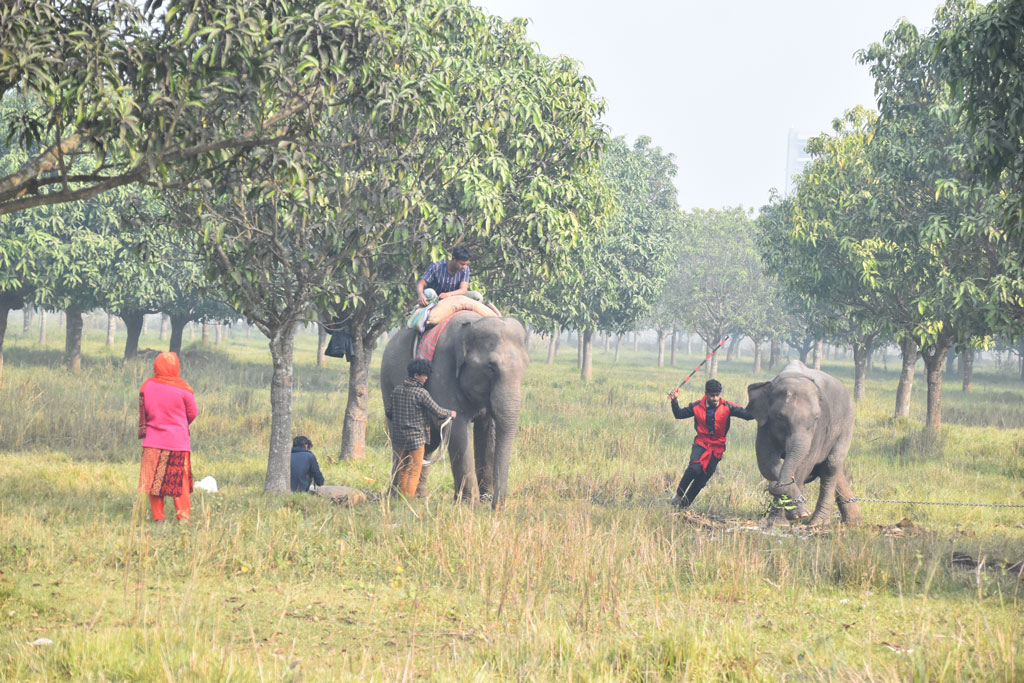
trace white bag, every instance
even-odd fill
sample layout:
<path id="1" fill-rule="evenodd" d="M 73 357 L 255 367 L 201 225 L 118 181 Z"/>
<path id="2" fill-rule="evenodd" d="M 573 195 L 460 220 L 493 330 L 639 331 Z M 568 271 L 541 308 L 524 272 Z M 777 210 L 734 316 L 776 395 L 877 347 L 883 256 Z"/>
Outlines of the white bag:
<path id="1" fill-rule="evenodd" d="M 194 488 L 208 492 L 217 492 L 218 490 L 217 483 L 214 477 L 208 475 L 199 481 L 194 483 Z"/>

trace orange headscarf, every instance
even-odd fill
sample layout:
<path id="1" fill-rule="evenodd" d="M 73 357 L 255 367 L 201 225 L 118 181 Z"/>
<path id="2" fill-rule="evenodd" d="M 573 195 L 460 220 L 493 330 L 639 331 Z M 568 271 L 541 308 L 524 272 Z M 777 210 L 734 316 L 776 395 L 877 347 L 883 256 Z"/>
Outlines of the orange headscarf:
<path id="1" fill-rule="evenodd" d="M 194 393 L 192 388 L 180 375 L 180 364 L 177 354 L 173 352 L 161 352 L 154 360 L 154 375 L 143 382 L 140 392 L 143 390 L 147 382 L 153 381 L 172 386 Z"/>

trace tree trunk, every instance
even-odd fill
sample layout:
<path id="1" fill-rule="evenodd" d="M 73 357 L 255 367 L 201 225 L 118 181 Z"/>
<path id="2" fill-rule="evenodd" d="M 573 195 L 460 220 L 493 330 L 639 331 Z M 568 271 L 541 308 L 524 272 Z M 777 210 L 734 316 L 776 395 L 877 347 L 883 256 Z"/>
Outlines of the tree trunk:
<path id="1" fill-rule="evenodd" d="M 372 357 L 379 334 L 365 332 L 360 323 L 352 321 L 351 330 L 354 355 L 349 366 L 349 378 L 348 395 L 344 421 L 340 458 L 344 460 L 362 460 L 365 456 L 365 442 L 368 406 L 368 382 Z"/>
<path id="2" fill-rule="evenodd" d="M 292 435 L 292 399 L 294 338 L 296 327 L 295 322 L 288 322 L 272 333 L 269 343 L 272 356 L 273 370 L 271 389 L 271 407 L 272 411 L 270 441 L 267 471 L 265 483 L 265 492 L 274 493 L 288 493 L 290 489 L 290 459 Z"/>
<path id="3" fill-rule="evenodd" d="M 127 337 L 124 352 L 123 361 L 127 362 L 137 357 L 138 353 L 139 341 L 144 325 L 144 314 L 139 311 L 122 312 L 122 318 L 127 329 Z"/>
<path id="4" fill-rule="evenodd" d="M 0 379 L 2 379 L 3 373 L 4 358 L 3 353 L 3 346 L 8 323 L 8 318 L 11 308 L 5 304 L 0 304 Z M 27 305 L 25 309 L 27 312 Z"/>
<path id="5" fill-rule="evenodd" d="M 768 369 L 771 370 L 775 368 L 779 361 L 781 353 L 779 341 L 777 338 L 772 338 L 770 344 L 770 353 L 768 363 Z"/>
<path id="6" fill-rule="evenodd" d="M 165 313 L 161 313 L 161 320 L 159 336 L 161 342 L 168 341 L 170 330 L 170 317 Z"/>
<path id="7" fill-rule="evenodd" d="M 859 401 L 865 398 L 866 394 L 865 380 L 867 368 L 867 361 L 870 354 L 870 349 L 860 341 L 854 342 L 854 388 L 853 397 L 854 401 Z"/>
<path id="8" fill-rule="evenodd" d="M 972 391 L 975 349 L 967 349 L 960 353 L 962 370 L 962 391 L 969 393 Z"/>
<path id="9" fill-rule="evenodd" d="M 812 355 L 813 369 L 821 371 L 822 355 L 822 345 L 823 343 L 821 339 L 815 339 L 812 350 Z"/>
<path id="10" fill-rule="evenodd" d="M 216 323 L 214 326 L 214 341 L 215 345 L 219 345 L 222 343 L 223 333 L 223 327 L 224 327 L 222 323 Z"/>
<path id="11" fill-rule="evenodd" d="M 148 319 L 143 314 L 143 320 L 142 324 L 141 333 L 142 334 L 144 335 L 148 333 Z"/>
<path id="12" fill-rule="evenodd" d="M 583 334 L 581 330 L 577 330 L 577 369 L 582 371 L 583 363 Z"/>
<path id="13" fill-rule="evenodd" d="M 209 344 L 209 340 L 210 336 L 209 332 L 210 324 L 204 321 L 202 324 L 201 343 L 205 346 Z"/>
<path id="14" fill-rule="evenodd" d="M 726 362 L 730 362 L 733 360 L 741 338 L 741 334 L 735 334 L 730 340 L 729 344 L 727 348 Z"/>
<path id="15" fill-rule="evenodd" d="M 633 335 L 633 351 L 636 352 L 638 351 L 639 341 L 639 332 L 634 330 Z"/>
<path id="16" fill-rule="evenodd" d="M 926 430 L 934 434 L 938 432 L 941 426 L 941 412 L 942 388 L 945 360 L 953 342 L 945 340 L 940 336 L 937 346 L 929 353 L 922 350 L 921 354 L 925 364 L 928 384 L 927 391 L 927 405 Z"/>
<path id="17" fill-rule="evenodd" d="M 708 377 L 711 379 L 716 378 L 718 374 L 719 357 L 716 351 L 712 356 L 709 362 L 708 367 Z M 721 339 L 721 334 L 716 338 Z M 708 350 L 709 352 L 712 350 L 709 346 Z"/>
<path id="18" fill-rule="evenodd" d="M 170 351 L 180 355 L 182 344 L 182 338 L 184 330 L 189 323 L 189 321 L 186 315 L 171 315 L 170 320 L 171 332 L 169 346 Z"/>
<path id="19" fill-rule="evenodd" d="M 611 337 L 610 333 L 604 333 L 604 346 L 603 350 L 606 354 L 610 349 L 610 341 Z"/>
<path id="20" fill-rule="evenodd" d="M 107 325 L 105 346 L 109 348 L 113 346 L 115 340 L 116 328 L 116 317 L 111 313 L 107 311 Z"/>
<path id="21" fill-rule="evenodd" d="M 692 336 L 688 331 L 685 336 L 686 338 L 686 352 L 687 356 L 692 355 L 692 346 L 691 344 L 692 340 Z"/>
<path id="22" fill-rule="evenodd" d="M 582 340 L 582 351 L 581 378 L 584 383 L 588 382 L 592 379 L 593 335 L 593 330 L 588 328 L 583 331 Z"/>
<path id="23" fill-rule="evenodd" d="M 554 363 L 559 337 L 558 330 L 553 330 L 549 337 L 548 350 L 546 362 L 548 364 L 552 364 Z"/>
<path id="24" fill-rule="evenodd" d="M 68 371 L 76 374 L 81 371 L 81 348 L 84 324 L 83 312 L 72 309 L 66 312 L 65 364 Z"/>
<path id="25" fill-rule="evenodd" d="M 23 308 L 23 321 L 22 336 L 27 337 L 31 330 L 32 313 L 33 307 L 26 305 Z"/>
<path id="26" fill-rule="evenodd" d="M 807 358 L 809 354 L 810 349 L 810 345 L 807 343 L 801 343 L 797 348 L 799 355 L 800 362 L 807 366 Z"/>
<path id="27" fill-rule="evenodd" d="M 678 334 L 676 329 L 673 328 L 671 335 L 670 352 L 670 365 L 674 367 L 676 364 L 677 338 Z"/>
<path id="28" fill-rule="evenodd" d="M 326 357 L 325 352 L 328 344 L 329 338 L 326 328 L 323 324 L 318 322 L 317 324 L 318 332 L 318 340 L 316 360 L 316 364 L 318 368 L 324 368 L 326 364 Z"/>
<path id="29" fill-rule="evenodd" d="M 47 342 L 46 333 L 46 325 L 47 313 L 45 309 L 40 309 L 38 319 L 39 317 L 39 346 L 45 348 Z"/>
<path id="30" fill-rule="evenodd" d="M 657 346 L 658 350 L 657 357 L 657 367 L 661 368 L 664 366 L 665 348 L 665 332 L 659 329 L 657 332 Z"/>
<path id="31" fill-rule="evenodd" d="M 66 316 L 64 311 L 58 311 L 58 326 L 61 333 L 66 332 Z"/>
<path id="32" fill-rule="evenodd" d="M 615 351 L 614 356 L 614 362 L 618 362 L 620 359 L 620 350 L 622 335 L 617 333 L 616 337 L 614 351 Z"/>
<path id="33" fill-rule="evenodd" d="M 916 362 L 919 356 L 917 343 L 914 339 L 907 338 L 900 341 L 902 360 L 902 367 L 897 390 L 894 417 L 909 417 Z"/>
<path id="34" fill-rule="evenodd" d="M 754 343 L 754 352 L 753 373 L 756 375 L 761 372 L 762 358 L 762 346 L 760 342 L 755 340 Z"/>

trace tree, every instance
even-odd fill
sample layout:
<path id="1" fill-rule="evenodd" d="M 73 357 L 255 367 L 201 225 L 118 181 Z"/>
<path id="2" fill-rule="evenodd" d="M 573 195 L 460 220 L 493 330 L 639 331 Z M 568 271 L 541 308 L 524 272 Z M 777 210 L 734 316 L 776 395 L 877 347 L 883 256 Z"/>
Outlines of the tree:
<path id="1" fill-rule="evenodd" d="M 755 306 L 761 306 L 765 302 L 756 300 L 758 290 L 750 284 L 761 272 L 755 247 L 754 225 L 747 211 L 740 207 L 717 210 L 694 210 L 683 215 L 681 256 L 669 291 L 680 303 L 682 315 L 681 326 L 694 331 L 710 349 L 715 347 L 728 332 L 741 326 L 745 312 Z M 713 377 L 717 375 L 718 353 L 710 361 L 709 373 Z"/>
<path id="2" fill-rule="evenodd" d="M 424 255 L 457 234 L 477 234 L 500 255 L 520 254 L 520 262 L 546 240 L 556 246 L 576 240 L 583 229 L 570 209 L 589 211 L 572 172 L 596 157 L 600 130 L 590 117 L 595 107 L 589 84 L 563 61 L 527 60 L 532 49 L 519 32 L 462 2 L 438 0 L 393 13 L 382 8 L 368 20 L 381 34 L 361 52 L 359 65 L 339 85 L 337 106 L 317 113 L 316 144 L 287 143 L 250 153 L 254 163 L 242 171 L 231 169 L 194 203 L 202 222 L 193 223 L 212 274 L 232 305 L 268 337 L 273 361 L 271 440 L 266 490 L 286 491 L 290 437 L 292 351 L 295 326 L 321 312 L 343 312 L 348 318 L 357 355 L 354 372 L 367 367 L 376 336 L 399 315 Z M 565 137 L 574 141 L 572 145 L 555 144 Z M 495 68 L 507 58 L 508 69 Z M 541 110 L 540 96 L 551 110 Z"/>
<path id="3" fill-rule="evenodd" d="M 567 319 L 582 335 L 581 379 L 588 382 L 592 376 L 592 339 L 596 329 L 624 333 L 646 318 L 660 295 L 670 263 L 671 244 L 678 233 L 679 216 L 675 189 L 671 181 L 676 172 L 674 157 L 653 146 L 649 137 L 639 136 L 631 148 L 622 137 L 609 141 L 602 160 L 602 175 L 613 193 L 616 208 L 607 221 L 605 230 L 583 244 L 578 257 L 580 275 L 568 292 L 576 302 Z"/>
<path id="4" fill-rule="evenodd" d="M 16 0 L 0 5 L 0 29 L 5 48 L 0 51 L 0 97 L 15 90 L 47 105 L 41 109 L 24 112 L 10 122 L 12 137 L 31 153 L 13 170 L 0 177 L 0 215 L 34 207 L 89 198 L 116 187 L 141 182 L 180 186 L 201 183 L 209 174 L 243 162 L 252 151 L 304 139 L 316 125 L 317 115 L 336 106 L 338 93 L 349 92 L 363 66 L 363 56 L 379 45 L 396 46 L 386 29 L 386 15 L 400 14 L 402 9 L 365 2 L 304 1 L 255 3 L 243 0 L 149 0 L 142 9 L 130 0 Z"/>
<path id="5" fill-rule="evenodd" d="M 988 187 L 1002 190 L 1007 227 L 1018 248 L 1024 247 L 1024 147 L 1020 144 L 1024 134 L 1024 74 L 1019 66 L 1024 62 L 1024 3 L 1019 0 L 998 0 L 982 5 L 972 0 L 954 0 L 946 3 L 938 12 L 945 17 L 936 23 L 929 36 L 936 65 L 951 88 L 951 100 L 961 115 L 970 135 L 969 153 L 971 168 L 981 173 Z"/>
<path id="6" fill-rule="evenodd" d="M 926 367 L 928 383 L 927 429 L 937 431 L 941 424 L 942 366 L 949 349 L 960 340 L 983 336 L 1011 321 L 1024 293 L 1020 251 L 1006 239 L 1006 233 L 993 218 L 997 197 L 976 183 L 966 160 L 967 130 L 951 115 L 950 87 L 931 58 L 936 48 L 935 39 L 923 36 L 909 22 L 903 22 L 858 56 L 863 63 L 871 64 L 881 114 L 870 151 L 879 182 L 876 210 L 886 228 L 873 243 L 866 260 L 872 282 L 882 293 L 895 327 L 919 342 Z M 963 19 L 957 12 L 938 12 L 932 34 L 941 33 Z"/>
<path id="7" fill-rule="evenodd" d="M 854 400 L 864 399 L 867 362 L 876 339 L 883 331 L 887 319 L 878 314 L 884 305 L 883 296 L 873 285 L 870 268 L 864 258 L 879 231 L 876 218 L 869 209 L 876 183 L 866 147 L 874 134 L 875 114 L 857 106 L 833 123 L 834 135 L 825 134 L 811 139 L 807 145 L 813 161 L 801 172 L 794 198 L 783 206 L 775 196 L 774 206 L 764 212 L 760 237 L 765 262 L 803 302 L 822 327 L 808 341 L 818 341 L 826 334 L 839 342 L 853 346 L 855 371 Z"/>

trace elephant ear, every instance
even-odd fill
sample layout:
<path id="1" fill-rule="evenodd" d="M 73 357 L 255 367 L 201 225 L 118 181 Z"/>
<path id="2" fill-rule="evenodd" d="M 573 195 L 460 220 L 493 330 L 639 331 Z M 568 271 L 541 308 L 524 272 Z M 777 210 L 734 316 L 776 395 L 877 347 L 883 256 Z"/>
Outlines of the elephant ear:
<path id="1" fill-rule="evenodd" d="M 760 394 L 763 388 L 770 385 L 772 383 L 769 381 L 763 381 L 750 384 L 747 388 L 748 400 L 754 400 L 755 395 Z"/>

